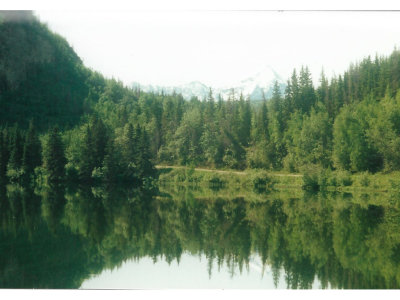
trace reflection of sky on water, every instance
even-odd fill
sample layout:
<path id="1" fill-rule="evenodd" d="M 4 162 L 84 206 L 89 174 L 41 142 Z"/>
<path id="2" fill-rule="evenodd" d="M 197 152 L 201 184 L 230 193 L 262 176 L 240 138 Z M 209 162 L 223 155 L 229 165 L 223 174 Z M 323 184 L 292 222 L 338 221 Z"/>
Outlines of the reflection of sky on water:
<path id="1" fill-rule="evenodd" d="M 244 267 L 241 273 L 236 265 L 234 269 L 234 274 L 232 277 L 232 269 L 224 263 L 219 270 L 216 261 L 213 266 L 211 277 L 209 277 L 208 271 L 208 260 L 203 254 L 201 257 L 192 255 L 188 253 L 183 253 L 179 264 L 175 259 L 170 265 L 164 260 L 160 260 L 154 263 L 152 258 L 148 257 L 141 258 L 140 260 L 129 260 L 122 264 L 122 266 L 113 270 L 105 270 L 99 275 L 84 281 L 81 287 L 83 289 L 166 289 L 187 288 L 202 289 L 200 288 L 213 289 L 275 289 L 272 273 L 271 269 L 267 265 L 263 272 L 261 260 L 258 256 L 251 256 L 248 268 Z M 286 283 L 284 277 L 284 271 L 281 269 L 279 281 L 277 289 L 286 289 Z M 319 283 L 315 280 L 312 288 L 319 288 Z"/>

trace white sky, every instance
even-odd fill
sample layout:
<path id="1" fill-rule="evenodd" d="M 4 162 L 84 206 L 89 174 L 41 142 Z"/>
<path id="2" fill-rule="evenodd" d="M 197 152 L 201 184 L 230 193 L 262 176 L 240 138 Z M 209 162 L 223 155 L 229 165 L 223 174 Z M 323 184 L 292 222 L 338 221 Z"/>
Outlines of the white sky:
<path id="1" fill-rule="evenodd" d="M 126 10 L 86 10 L 81 11 L 73 10 L 41 10 L 35 11 L 41 21 L 48 23 L 49 27 L 66 38 L 86 65 L 108 76 L 120 79 L 126 84 L 136 81 L 145 84 L 174 85 L 198 80 L 208 85 L 217 87 L 248 77 L 269 66 L 276 70 L 286 81 L 294 68 L 299 69 L 303 65 L 308 65 L 313 75 L 314 82 L 318 81 L 322 68 L 328 76 L 334 73 L 341 74 L 353 62 L 360 60 L 368 55 L 389 55 L 396 45 L 400 47 L 400 12 L 288 12 L 266 11 L 165 11 L 144 10 L 140 11 Z"/>

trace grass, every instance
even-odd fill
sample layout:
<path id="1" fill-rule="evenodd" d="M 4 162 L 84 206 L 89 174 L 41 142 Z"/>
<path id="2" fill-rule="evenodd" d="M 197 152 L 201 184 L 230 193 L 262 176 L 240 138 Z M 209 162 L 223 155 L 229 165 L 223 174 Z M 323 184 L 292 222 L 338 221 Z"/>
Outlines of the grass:
<path id="1" fill-rule="evenodd" d="M 247 170 L 243 171 L 227 170 L 213 170 L 197 168 L 183 167 L 177 167 L 159 168 L 159 182 L 162 184 L 172 183 L 182 185 L 187 185 L 208 187 L 216 189 L 227 187 L 237 187 L 256 190 L 255 191 L 262 192 L 274 189 L 302 189 L 312 191 L 319 191 L 321 190 L 351 192 L 355 191 L 374 192 L 379 192 L 400 191 L 400 172 L 382 173 L 373 174 L 366 172 L 353 174 L 347 171 L 324 169 L 313 166 L 303 170 L 303 175 L 278 172 L 268 172 L 264 170 Z"/>
<path id="2" fill-rule="evenodd" d="M 379 192 L 400 191 L 400 172 L 392 172 L 387 174 L 381 173 L 372 174 L 367 172 L 352 174 L 346 171 L 316 170 L 305 173 L 303 177 L 303 189 L 312 190 L 328 190 L 345 191 L 349 192 L 352 191 Z"/>
<path id="3" fill-rule="evenodd" d="M 162 184 L 172 183 L 176 184 L 208 187 L 216 189 L 220 188 L 231 187 L 250 188 L 260 192 L 266 191 L 272 189 L 276 181 L 274 177 L 269 175 L 266 171 L 250 171 L 245 173 L 234 171 L 219 171 L 211 172 L 208 170 L 199 170 L 192 168 L 164 168 L 160 170 L 159 181 Z"/>

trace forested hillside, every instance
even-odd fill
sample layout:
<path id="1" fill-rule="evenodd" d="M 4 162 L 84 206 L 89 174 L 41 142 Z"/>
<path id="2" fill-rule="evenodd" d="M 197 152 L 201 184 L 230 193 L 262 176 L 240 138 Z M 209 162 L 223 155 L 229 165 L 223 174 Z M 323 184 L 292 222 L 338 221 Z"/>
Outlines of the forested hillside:
<path id="1" fill-rule="evenodd" d="M 63 125 L 75 125 L 84 111 L 84 100 L 88 93 L 88 82 L 90 73 L 84 68 L 80 59 L 64 39 L 56 34 L 52 33 L 29 12 L 12 12 L 2 11 L 0 16 L 0 119 L 2 124 L 12 124 L 16 122 L 22 126 L 27 127 L 30 119 L 34 120 L 35 124 L 41 128 L 46 128 L 50 125 L 58 124 Z"/>
<path id="2" fill-rule="evenodd" d="M 396 48 L 389 57 L 366 58 L 350 67 L 344 74 L 328 79 L 322 73 L 319 86 L 315 87 L 308 68 L 304 66 L 289 77 L 284 95 L 276 82 L 272 98 L 256 105 L 233 90 L 226 100 L 210 91 L 206 99 L 193 98 L 187 102 L 180 94 L 146 93 L 128 88 L 114 79 L 106 79 L 102 75 L 84 67 L 80 59 L 64 39 L 50 31 L 29 12 L 0 12 L 0 139 L 0 177 L 17 180 L 26 175 L 37 177 L 41 174 L 56 182 L 66 178 L 87 182 L 99 179 L 107 182 L 140 179 L 154 174 L 154 163 L 237 169 L 254 168 L 300 172 L 310 166 L 359 172 L 391 171 L 400 169 L 400 94 L 398 93 L 400 76 L 400 53 Z"/>
<path id="3" fill-rule="evenodd" d="M 288 79 L 285 93 L 281 94 L 276 83 L 272 99 L 265 99 L 261 105 L 254 105 L 242 95 L 237 95 L 233 90 L 228 99 L 222 99 L 211 91 L 206 99 L 193 98 L 189 101 L 184 101 L 180 95 L 147 94 L 136 91 L 138 102 L 130 103 L 121 102 L 115 107 L 96 106 L 98 113 L 105 119 L 121 120 L 116 111 L 146 128 L 151 138 L 151 149 L 154 158 L 160 163 L 241 169 L 247 168 L 284 169 L 291 172 L 302 172 L 305 167 L 316 166 L 326 168 L 346 170 L 354 172 L 367 171 L 391 171 L 400 169 L 400 97 L 398 93 L 400 74 L 400 53 L 396 48 L 389 57 L 364 58 L 361 62 L 350 65 L 349 69 L 343 74 L 328 80 L 325 75 L 321 74 L 319 86 L 314 87 L 310 72 L 307 67 L 303 67 L 298 71 L 294 70 L 292 76 Z"/>
<path id="4" fill-rule="evenodd" d="M 133 104 L 137 99 L 133 92 L 123 87 L 122 83 L 107 79 L 84 66 L 78 56 L 63 38 L 53 33 L 29 11 L 1 11 L 0 16 L 0 127 L 0 180 L 18 181 L 24 179 L 43 177 L 50 182 L 69 180 L 88 182 L 96 179 L 108 182 L 140 180 L 153 174 L 154 169 L 149 157 L 147 132 L 141 128 L 136 120 L 129 121 L 121 115 L 117 116 L 117 122 L 104 122 L 96 116 L 97 107 L 118 107 L 117 102 Z M 107 119 L 115 119 L 112 115 Z"/>

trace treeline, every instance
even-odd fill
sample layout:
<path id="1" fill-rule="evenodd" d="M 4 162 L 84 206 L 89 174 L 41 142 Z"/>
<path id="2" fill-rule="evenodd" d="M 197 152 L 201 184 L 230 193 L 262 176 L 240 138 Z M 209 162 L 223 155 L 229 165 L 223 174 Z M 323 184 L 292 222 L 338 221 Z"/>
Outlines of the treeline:
<path id="1" fill-rule="evenodd" d="M 129 121 L 122 115 L 118 115 L 118 122 L 105 123 L 96 116 L 95 106 L 99 101 L 106 106 L 114 106 L 113 101 L 136 101 L 133 92 L 123 87 L 121 83 L 106 79 L 100 74 L 85 67 L 80 59 L 64 39 L 53 33 L 29 11 L 1 11 L 0 16 L 0 177 L 3 181 L 39 180 L 44 179 L 50 182 L 71 181 L 88 182 L 98 180 L 110 182 L 139 180 L 154 175 L 154 168 L 150 158 L 149 145 L 147 133 L 135 120 Z"/>
<path id="2" fill-rule="evenodd" d="M 110 111 L 117 119 L 119 113 L 139 122 L 149 133 L 152 153 L 158 163 L 240 169 L 249 168 L 260 168 L 278 170 L 284 169 L 293 172 L 302 172 L 306 166 L 346 170 L 353 172 L 367 171 L 371 172 L 399 170 L 400 166 L 400 97 L 398 93 L 400 74 L 400 52 L 395 49 L 389 57 L 377 57 L 373 60 L 369 57 L 356 64 L 351 65 L 345 73 L 329 80 L 322 72 L 319 86 L 315 88 L 308 67 L 302 67 L 300 72 L 294 71 L 287 83 L 285 94 L 281 94 L 278 84 L 275 84 L 273 97 L 258 104 L 253 103 L 233 91 L 227 100 L 212 94 L 211 89 L 207 99 L 193 98 L 189 101 L 184 101 L 180 95 L 148 94 L 135 91 L 138 101 L 133 103 L 119 102 L 111 111 L 109 106 L 101 105 L 96 106 L 97 113 L 105 118 L 109 118 Z"/>
<path id="3" fill-rule="evenodd" d="M 148 140 L 146 132 L 138 126 L 134 126 L 130 123 L 125 125 L 120 136 L 116 136 L 99 118 L 92 116 L 86 124 L 62 135 L 56 126 L 39 139 L 32 121 L 27 132 L 17 126 L 0 129 L 0 181 L 25 182 L 34 179 L 45 179 L 48 183 L 62 182 L 66 180 L 77 182 L 91 182 L 95 181 L 112 182 L 137 182 L 142 183 L 144 179 L 154 175 L 154 167 L 149 158 Z"/>
<path id="4" fill-rule="evenodd" d="M 302 172 L 308 167 L 345 170 L 353 172 L 368 172 L 400 170 L 400 94 L 398 93 L 400 76 L 400 51 L 395 49 L 389 57 L 367 58 L 356 64 L 351 65 L 345 73 L 329 80 L 322 73 L 319 86 L 315 88 L 308 68 L 303 66 L 299 72 L 294 70 L 282 95 L 279 86 L 275 84 L 272 98 L 253 103 L 233 90 L 227 100 L 210 92 L 206 99 L 193 98 L 187 102 L 180 94 L 146 93 L 128 88 L 114 79 L 106 79 L 100 74 L 85 68 L 79 58 L 64 39 L 52 33 L 28 12 L 0 13 L 0 66 L 0 126 L 6 128 L 3 135 L 8 135 L 14 123 L 26 131 L 30 119 L 41 134 L 43 152 L 41 165 L 46 166 L 46 139 L 53 135 L 48 131 L 56 125 L 61 130 L 53 136 L 60 136 L 64 148 L 66 174 L 87 182 L 95 178 L 111 178 L 110 172 L 128 178 L 147 176 L 155 163 L 237 169 L 256 168 Z M 3 143 L 9 145 L 2 158 L 2 175 L 17 176 L 21 167 L 13 161 L 14 148 L 22 153 L 21 146 L 9 139 Z M 15 58 L 16 48 L 24 50 Z"/>

